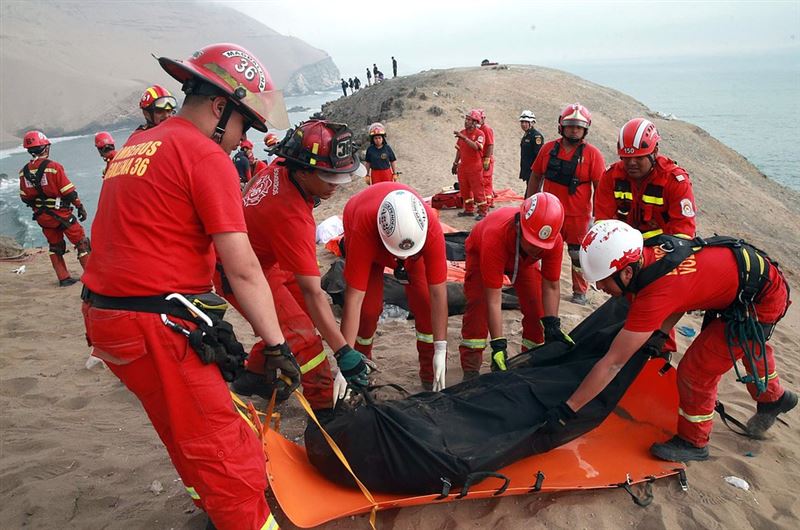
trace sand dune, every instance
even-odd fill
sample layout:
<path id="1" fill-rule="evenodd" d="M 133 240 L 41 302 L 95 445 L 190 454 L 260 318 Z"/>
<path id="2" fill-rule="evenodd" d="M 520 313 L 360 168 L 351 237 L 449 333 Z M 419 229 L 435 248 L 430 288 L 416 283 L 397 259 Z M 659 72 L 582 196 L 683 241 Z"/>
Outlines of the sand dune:
<path id="1" fill-rule="evenodd" d="M 0 457 L 0 520 L 9 528 L 204 528 L 205 517 L 194 509 L 152 428 L 135 399 L 107 369 L 85 369 L 86 348 L 78 305 L 79 285 L 58 290 L 45 251 L 35 251 L 26 259 L 27 272 L 21 276 L 9 274 L 19 263 L 0 262 L 0 281 L 5 309 L 0 316 L 0 395 L 2 442 Z M 654 486 L 655 502 L 647 508 L 637 508 L 622 490 L 536 495 L 464 502 L 384 512 L 378 515 L 379 529 L 449 528 L 726 528 L 797 528 L 800 524 L 800 449 L 797 426 L 800 416 L 796 411 L 786 419 L 791 426 L 776 425 L 766 441 L 755 442 L 736 435 L 717 422 L 711 443 L 712 460 L 688 465 L 689 492 L 683 493 L 675 480 L 659 480 Z M 647 108 L 628 97 L 557 71 L 530 67 L 512 67 L 507 70 L 434 71 L 389 81 L 327 106 L 330 118 L 346 120 L 360 132 L 370 120 L 384 120 L 404 181 L 429 194 L 452 181 L 449 170 L 453 154 L 452 130 L 462 125 L 459 109 L 484 106 L 496 131 L 497 187 L 522 187 L 517 179 L 519 130 L 516 117 L 522 108 L 532 108 L 539 118 L 539 129 L 552 139 L 558 109 L 578 99 L 595 113 L 590 138 L 611 161 L 616 128 L 630 117 L 647 113 Z M 797 293 L 800 249 L 796 228 L 800 222 L 795 194 L 767 180 L 746 160 L 690 124 L 655 119 L 663 137 L 662 152 L 677 159 L 692 174 L 698 199 L 700 233 L 723 232 L 744 235 L 783 262 L 791 284 Z M 396 382 L 418 390 L 413 324 L 403 321 L 382 325 L 375 342 L 375 359 L 382 368 L 377 382 Z M 789 389 L 800 390 L 800 315 L 795 304 L 773 337 L 781 377 Z M 720 398 L 734 415 L 746 419 L 755 409 L 745 390 L 729 373 L 720 385 Z M 591 307 L 578 307 L 562 299 L 561 314 L 568 329 L 601 303 L 606 295 L 591 293 Z M 449 324 L 449 382 L 461 380 L 456 349 L 460 333 L 460 318 L 452 317 Z M 299 438 L 304 424 L 300 409 L 293 401 L 281 407 L 284 433 Z M 318 221 L 340 212 L 347 197 L 364 186 L 355 182 L 315 211 Z M 520 313 L 508 310 L 503 316 L 515 349 L 520 341 Z M 325 524 L 330 529 L 369 528 L 366 517 Z M 231 319 L 246 346 L 254 342 L 249 326 L 237 314 Z M 742 477 L 752 486 L 747 493 L 722 481 L 727 474 Z M 472 223 L 445 211 L 441 219 L 454 226 L 467 229 Z M 689 316 L 681 323 L 699 328 L 699 316 Z M 333 258 L 322 248 L 318 253 L 324 267 Z M 73 272 L 78 268 L 73 252 L 66 257 Z M 439 117 L 427 112 L 434 104 L 444 111 Z M 278 511 L 278 520 L 284 528 L 293 528 Z M 164 490 L 157 495 L 151 487 L 156 479 Z M 689 341 L 679 335 L 679 349 L 684 351 Z M 569 278 L 566 259 L 561 278 Z"/>

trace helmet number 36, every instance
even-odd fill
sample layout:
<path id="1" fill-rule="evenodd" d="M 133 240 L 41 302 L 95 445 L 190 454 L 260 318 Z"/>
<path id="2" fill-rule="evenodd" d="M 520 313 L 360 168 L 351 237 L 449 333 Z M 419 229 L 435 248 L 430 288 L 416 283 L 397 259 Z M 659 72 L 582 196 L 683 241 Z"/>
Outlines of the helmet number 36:
<path id="1" fill-rule="evenodd" d="M 240 63 L 234 67 L 236 71 L 243 74 L 245 78 L 249 81 L 253 80 L 255 78 L 257 71 L 256 67 L 250 64 L 250 62 L 245 58 L 240 58 Z"/>

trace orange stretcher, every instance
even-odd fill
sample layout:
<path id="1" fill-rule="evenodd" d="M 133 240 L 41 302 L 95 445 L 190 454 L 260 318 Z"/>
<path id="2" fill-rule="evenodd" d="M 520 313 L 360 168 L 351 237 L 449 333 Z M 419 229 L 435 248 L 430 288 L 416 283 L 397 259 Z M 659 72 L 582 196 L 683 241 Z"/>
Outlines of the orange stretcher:
<path id="1" fill-rule="evenodd" d="M 614 411 L 598 428 L 567 444 L 543 454 L 528 457 L 498 471 L 510 479 L 506 488 L 502 479 L 489 478 L 472 486 L 466 493 L 455 488 L 443 499 L 437 494 L 412 496 L 361 491 L 347 488 L 329 481 L 309 463 L 304 448 L 288 440 L 272 429 L 264 429 L 263 437 L 269 483 L 284 513 L 298 527 L 309 528 L 339 518 L 387 509 L 486 497 L 587 489 L 626 488 L 638 503 L 643 501 L 631 492 L 630 486 L 680 474 L 684 488 L 684 465 L 654 459 L 649 453 L 650 444 L 670 438 L 676 431 L 678 400 L 674 368 L 663 374 L 658 373 L 664 361 L 652 360 L 644 368 Z"/>

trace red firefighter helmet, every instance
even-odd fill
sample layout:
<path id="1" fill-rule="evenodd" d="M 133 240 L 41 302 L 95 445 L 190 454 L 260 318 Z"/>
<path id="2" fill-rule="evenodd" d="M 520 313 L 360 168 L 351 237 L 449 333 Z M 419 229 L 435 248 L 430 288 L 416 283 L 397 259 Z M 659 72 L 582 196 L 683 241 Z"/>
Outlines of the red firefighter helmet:
<path id="1" fill-rule="evenodd" d="M 660 136 L 654 124 L 648 120 L 643 118 L 635 118 L 627 122 L 620 130 L 617 145 L 619 157 L 624 158 L 645 156 L 653 153 L 660 138 Z"/>
<path id="2" fill-rule="evenodd" d="M 324 173 L 319 175 L 323 181 L 336 184 L 343 184 L 351 181 L 352 177 L 361 177 L 366 175 L 366 170 L 360 162 L 353 145 L 353 134 L 345 124 L 334 123 L 323 120 L 307 120 L 288 133 L 273 153 L 289 162 L 313 170 L 319 170 Z"/>
<path id="3" fill-rule="evenodd" d="M 585 129 L 584 137 L 592 123 L 591 113 L 583 105 L 576 103 L 566 107 L 559 116 L 558 123 L 558 133 L 562 135 L 563 127 L 568 126 L 577 126 Z"/>
<path id="4" fill-rule="evenodd" d="M 465 113 L 465 118 L 468 118 L 473 120 L 474 121 L 479 124 L 480 123 L 482 118 L 480 109 L 471 109 L 466 115 Z"/>
<path id="5" fill-rule="evenodd" d="M 102 149 L 109 146 L 114 147 L 115 142 L 111 134 L 105 131 L 102 131 L 95 134 L 95 145 L 97 149 Z"/>
<path id="6" fill-rule="evenodd" d="M 565 216 L 563 205 L 555 195 L 547 192 L 539 192 L 527 198 L 520 207 L 520 221 L 522 236 L 525 241 L 537 247 L 544 249 L 550 249 L 554 247 L 561 230 Z"/>
<path id="7" fill-rule="evenodd" d="M 252 150 L 254 146 L 252 142 L 249 140 L 245 139 L 240 141 L 240 149 L 248 149 Z"/>
<path id="8" fill-rule="evenodd" d="M 384 125 L 378 122 L 375 122 L 369 126 L 368 133 L 370 137 L 378 135 L 386 136 L 386 131 Z"/>
<path id="9" fill-rule="evenodd" d="M 35 148 L 50 145 L 50 141 L 45 134 L 37 130 L 33 130 L 28 132 L 24 135 L 23 142 L 23 148 L 28 149 Z"/>
<path id="10" fill-rule="evenodd" d="M 139 103 L 140 108 L 144 110 L 153 110 L 157 108 L 165 110 L 174 110 L 177 106 L 177 100 L 168 90 L 158 85 L 152 85 L 146 89 L 143 93 Z"/>
<path id="11" fill-rule="evenodd" d="M 275 133 L 269 132 L 265 135 L 264 140 L 264 142 L 267 147 L 271 147 L 274 146 L 279 143 L 279 138 Z"/>
<path id="12" fill-rule="evenodd" d="M 254 128 L 262 132 L 267 132 L 267 125 L 280 129 L 289 127 L 288 117 L 281 92 L 277 90 L 271 79 L 269 72 L 263 67 L 260 60 L 247 50 L 235 44 L 221 43 L 207 46 L 196 52 L 189 58 L 182 61 L 162 57 L 158 58 L 159 63 L 168 74 L 183 84 L 183 91 L 187 94 L 195 94 L 205 84 L 211 85 L 228 97 L 237 110 L 248 118 Z"/>

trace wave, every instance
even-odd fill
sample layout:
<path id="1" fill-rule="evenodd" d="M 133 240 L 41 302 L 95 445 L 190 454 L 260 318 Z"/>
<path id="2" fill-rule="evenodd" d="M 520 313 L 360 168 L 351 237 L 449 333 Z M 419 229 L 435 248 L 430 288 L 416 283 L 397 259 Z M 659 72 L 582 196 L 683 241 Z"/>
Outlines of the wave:
<path id="1" fill-rule="evenodd" d="M 20 147 L 9 148 L 0 150 L 0 159 L 6 158 L 12 155 L 26 153 L 26 149 L 20 146 Z M 59 143 L 65 141 L 81 138 L 89 137 L 93 137 L 93 135 L 72 135 L 74 136 L 69 136 L 49 138 L 51 144 Z"/>

